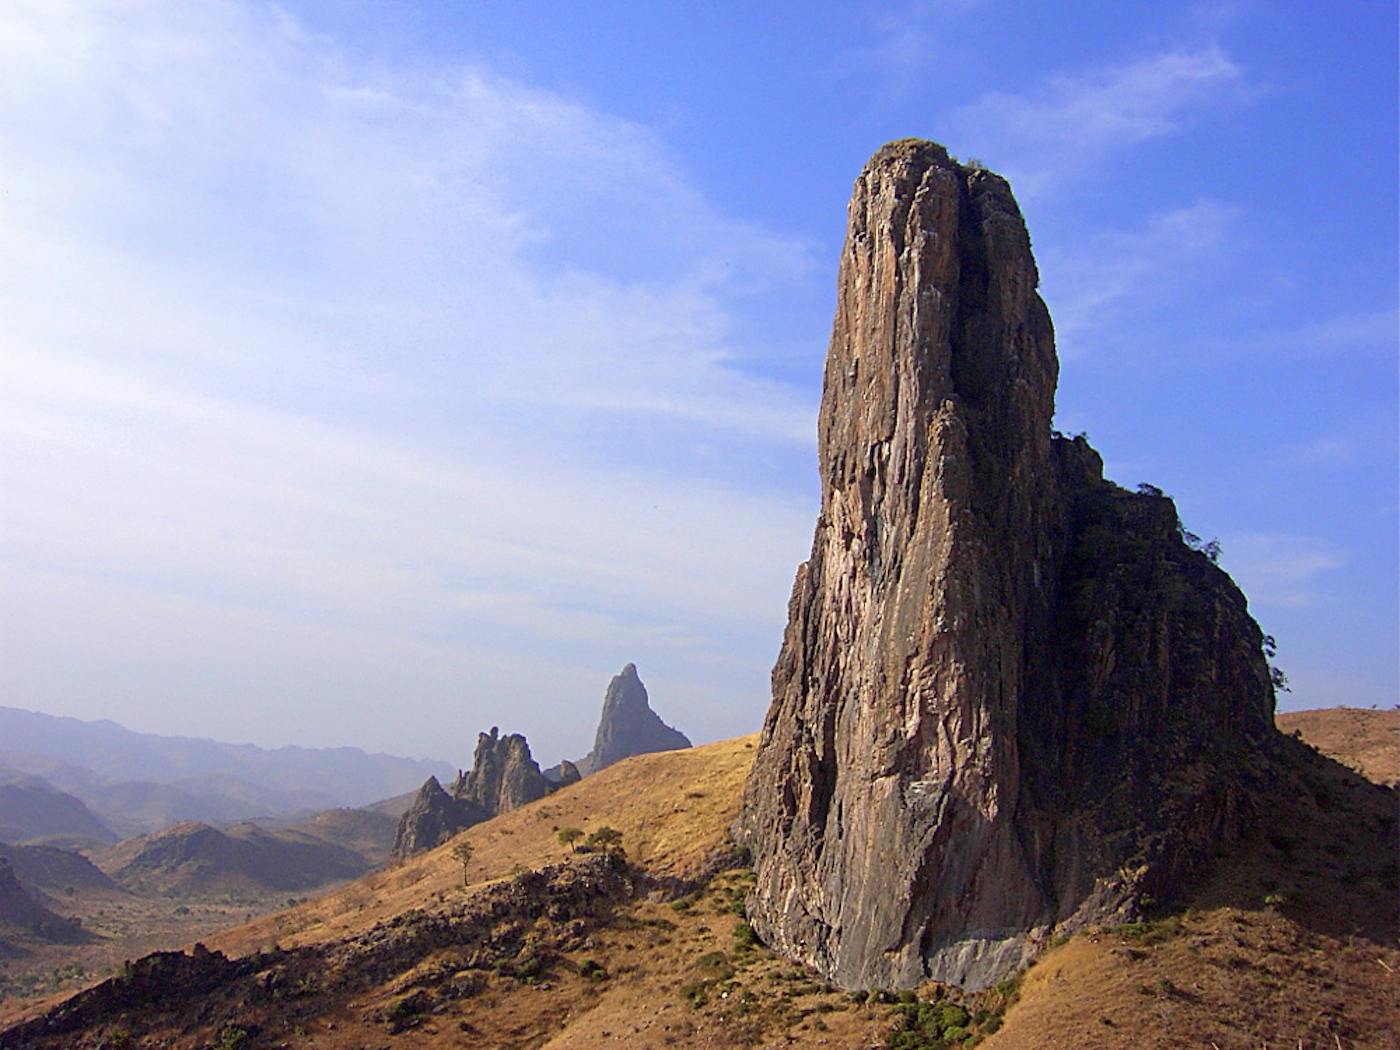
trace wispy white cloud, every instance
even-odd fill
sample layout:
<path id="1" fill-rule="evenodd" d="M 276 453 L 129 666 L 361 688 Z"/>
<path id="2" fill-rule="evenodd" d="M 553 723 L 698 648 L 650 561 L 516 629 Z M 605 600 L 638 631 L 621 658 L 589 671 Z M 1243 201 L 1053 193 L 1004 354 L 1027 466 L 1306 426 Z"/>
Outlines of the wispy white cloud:
<path id="1" fill-rule="evenodd" d="M 1045 193 L 1067 178 L 1084 173 L 1114 153 L 1143 142 L 1179 132 L 1212 108 L 1239 103 L 1251 95 L 1242 69 L 1219 44 L 1170 50 L 1126 62 L 1048 78 L 1034 91 L 1026 93 L 991 92 L 953 114 L 959 139 L 994 167 L 1010 175 L 1023 199 Z"/>
<path id="2" fill-rule="evenodd" d="M 1327 573 L 1343 568 L 1348 562 L 1347 553 L 1328 540 L 1304 535 L 1269 533 L 1236 533 L 1222 538 L 1223 562 L 1256 607 L 1280 606 L 1294 608 L 1312 606 L 1325 595 Z"/>
<path id="3" fill-rule="evenodd" d="M 1352 349 L 1400 344 L 1400 312 L 1393 307 L 1388 309 L 1349 312 L 1330 317 L 1292 333 L 1286 341 L 1299 349 L 1320 353 L 1340 352 Z"/>
<path id="4" fill-rule="evenodd" d="M 948 46 L 952 26 L 966 16 L 987 5 L 987 0 L 914 0 L 900 4 L 878 5 L 861 22 L 865 41 L 849 51 L 844 64 L 865 81 L 876 81 L 889 96 L 902 96 L 927 83 L 929 68 L 938 66 L 945 70 L 958 62 L 962 53 Z"/>
<path id="5" fill-rule="evenodd" d="M 1105 231 L 1075 242 L 1049 245 L 1041 254 L 1043 292 L 1055 318 L 1058 345 L 1062 355 L 1071 358 L 1085 350 L 1098 335 L 1120 323 L 1124 309 L 1138 310 L 1157 305 L 1188 282 L 1201 279 L 1211 260 L 1227 248 L 1241 212 L 1236 206 L 1214 199 L 1203 199 L 1152 217 L 1135 229 Z"/>
<path id="6" fill-rule="evenodd" d="M 805 246 L 724 214 L 699 195 L 648 130 L 476 67 L 452 72 L 360 68 L 272 7 L 224 2 L 8 4 L 0 16 L 1 310 L 7 325 L 0 357 L 0 481 L 8 495 L 0 551 L 7 579 L 1 606 L 5 701 L 149 723 L 174 696 L 183 727 L 217 735 L 329 741 L 351 725 L 337 716 L 343 697 L 392 699 L 402 730 L 365 716 L 360 744 L 443 752 L 442 719 L 460 719 L 463 739 L 507 706 L 551 757 L 585 739 L 611 665 L 636 658 L 658 694 L 692 701 L 673 716 L 702 738 L 758 723 L 789 580 L 810 526 L 805 493 L 792 484 L 767 493 L 741 484 L 753 458 L 806 466 L 811 447 L 811 396 L 752 374 L 733 319 L 746 296 L 777 287 L 810 264 Z M 723 469 L 696 460 L 702 443 Z"/>

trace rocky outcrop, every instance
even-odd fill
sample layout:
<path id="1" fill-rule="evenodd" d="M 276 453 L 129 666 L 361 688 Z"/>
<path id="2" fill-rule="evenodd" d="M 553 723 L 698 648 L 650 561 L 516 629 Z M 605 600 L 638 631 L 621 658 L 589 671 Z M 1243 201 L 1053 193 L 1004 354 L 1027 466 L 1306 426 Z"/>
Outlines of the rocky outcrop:
<path id="1" fill-rule="evenodd" d="M 489 733 L 480 733 L 471 770 L 458 775 L 449 789 L 444 789 L 435 778 L 429 778 L 401 819 L 392 852 L 398 860 L 438 846 L 462 830 L 541 798 L 568 781 L 552 782 L 540 770 L 532 756 L 525 737 L 518 734 L 500 736 L 498 727 L 493 727 Z M 575 768 L 574 780 L 579 779 Z"/>
<path id="2" fill-rule="evenodd" d="M 556 768 L 557 776 L 550 778 L 559 788 L 578 782 L 581 778 L 581 773 L 577 765 L 573 762 L 564 759 Z"/>
<path id="3" fill-rule="evenodd" d="M 757 874 L 750 919 L 766 942 L 848 988 L 910 986 L 928 978 L 979 988 L 1023 965 L 1054 930 L 1131 915 L 1146 898 L 1168 896 L 1210 848 L 1237 834 L 1272 735 L 1273 692 L 1258 630 L 1232 580 L 1184 540 L 1172 502 L 1153 489 L 1130 493 L 1104 480 L 1100 459 L 1084 440 L 1062 438 L 1050 429 L 1058 364 L 1027 233 L 1007 182 L 987 171 L 960 166 L 934 143 L 906 139 L 881 148 L 857 179 L 851 203 L 819 423 L 822 502 L 810 559 L 798 569 L 770 707 L 735 833 L 753 852 Z"/>
<path id="4" fill-rule="evenodd" d="M 579 772 L 584 775 L 596 772 L 622 759 L 636 755 L 691 747 L 691 741 L 682 733 L 668 725 L 651 709 L 647 690 L 639 678 L 635 664 L 629 663 L 612 679 L 605 695 L 603 708 L 592 751 L 577 763 Z"/>
<path id="5" fill-rule="evenodd" d="M 454 798 L 473 802 L 489 815 L 494 816 L 514 809 L 546 796 L 553 788 L 540 770 L 523 735 L 513 734 L 502 737 L 494 726 L 489 733 L 480 733 L 471 770 L 459 776 L 451 788 Z"/>
<path id="6" fill-rule="evenodd" d="M 455 798 L 444 789 L 435 777 L 430 777 L 420 790 L 408 810 L 400 820 L 392 850 L 392 856 L 401 859 L 438 846 L 462 830 L 487 819 L 487 814 L 476 803 Z"/>
<path id="7" fill-rule="evenodd" d="M 333 1017 L 325 1029 L 353 1030 L 358 998 L 393 981 L 398 991 L 392 1005 L 375 1013 L 391 1035 L 445 1012 L 454 1001 L 475 996 L 493 979 L 508 975 L 533 984 L 542 966 L 575 969 L 574 957 L 593 948 L 596 932 L 608 928 L 621 908 L 658 887 L 618 854 L 596 854 L 517 875 L 440 906 L 416 907 L 349 936 L 310 946 L 271 950 L 232 959 L 196 943 L 192 952 L 160 951 L 123 966 L 120 973 L 27 1020 L 0 1031 L 2 1050 L 69 1050 L 77 1046 L 152 1045 L 208 1046 L 207 1033 L 229 1033 L 218 1045 L 262 1045 L 316 1017 Z M 454 1045 L 503 1045 L 458 1038 Z M 426 1045 L 446 1045 L 444 1036 Z"/>

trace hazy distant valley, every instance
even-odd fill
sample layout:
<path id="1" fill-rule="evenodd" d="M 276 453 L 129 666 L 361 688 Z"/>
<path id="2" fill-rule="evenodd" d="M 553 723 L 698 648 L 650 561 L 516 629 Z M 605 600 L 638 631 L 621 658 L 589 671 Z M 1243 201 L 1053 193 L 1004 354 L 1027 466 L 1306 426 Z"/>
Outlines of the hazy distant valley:
<path id="1" fill-rule="evenodd" d="M 88 723 L 0 708 L 0 738 L 9 743 L 0 789 L 0 990 L 10 1000 L 89 981 L 123 960 L 178 944 L 360 876 L 399 855 L 400 860 L 447 840 L 462 829 L 545 796 L 558 787 L 560 766 L 541 772 L 522 737 L 484 735 L 470 773 L 494 779 L 474 790 L 477 798 L 455 822 L 424 812 L 422 799 L 455 770 L 450 765 L 347 750 L 266 749 L 133 733 L 111 723 Z M 632 664 L 606 693 L 595 748 L 578 763 L 594 771 L 634 754 L 690 744 L 657 718 Z M 152 780 L 120 780 L 120 771 L 137 769 Z M 315 804 L 366 802 L 311 811 Z M 581 774 L 574 763 L 564 763 L 575 783 Z"/>

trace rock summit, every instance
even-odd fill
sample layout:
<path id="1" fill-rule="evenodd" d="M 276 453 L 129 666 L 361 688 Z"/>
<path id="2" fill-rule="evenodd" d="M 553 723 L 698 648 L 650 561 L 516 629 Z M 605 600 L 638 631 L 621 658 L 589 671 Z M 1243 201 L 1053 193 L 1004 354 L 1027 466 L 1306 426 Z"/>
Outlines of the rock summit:
<path id="1" fill-rule="evenodd" d="M 768 714 L 736 831 L 753 852 L 758 877 L 749 916 L 765 942 L 848 988 L 909 987 L 930 978 L 976 988 L 1014 972 L 1056 931 L 1134 917 L 1148 898 L 1165 899 L 1216 845 L 1239 834 L 1272 736 L 1273 689 L 1259 631 L 1233 581 L 1183 535 L 1173 503 L 1150 485 L 1131 493 L 1103 479 L 1101 459 L 1086 441 L 1051 431 L 1058 360 L 1026 228 L 1007 181 L 981 168 L 960 165 L 935 143 L 905 139 L 880 149 L 857 178 L 850 206 L 818 428 L 822 501 L 810 558 L 797 572 Z"/>
<path id="2" fill-rule="evenodd" d="M 622 759 L 636 755 L 691 747 L 691 741 L 684 734 L 668 725 L 651 709 L 646 688 L 640 679 L 635 664 L 629 662 L 611 681 L 606 692 L 601 716 L 592 751 L 577 763 L 578 771 L 584 775 L 596 772 Z"/>
<path id="3" fill-rule="evenodd" d="M 523 735 L 512 734 L 502 737 L 496 726 L 490 732 L 479 734 L 471 769 L 458 775 L 449 789 L 444 789 L 434 776 L 427 780 L 400 821 L 392 855 L 400 859 L 441 844 L 462 830 L 543 797 L 556 788 L 540 770 Z"/>

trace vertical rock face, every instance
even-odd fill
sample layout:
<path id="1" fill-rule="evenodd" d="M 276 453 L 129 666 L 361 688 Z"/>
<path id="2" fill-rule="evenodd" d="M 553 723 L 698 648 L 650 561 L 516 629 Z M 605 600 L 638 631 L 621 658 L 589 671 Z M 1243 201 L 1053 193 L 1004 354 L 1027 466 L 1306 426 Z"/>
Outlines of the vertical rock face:
<path id="1" fill-rule="evenodd" d="M 502 737 L 494 726 L 489 733 L 479 733 L 472 769 L 458 776 L 448 791 L 435 778 L 429 777 L 400 821 L 392 853 L 397 860 L 438 846 L 462 830 L 541 798 L 556 788 L 541 772 L 531 753 L 525 737 L 516 733 Z"/>
<path id="2" fill-rule="evenodd" d="M 624 758 L 653 752 L 689 748 L 692 743 L 684 734 L 666 724 L 650 707 L 647 690 L 639 678 L 635 664 L 629 663 L 612 680 L 605 695 L 602 713 L 592 751 L 576 765 L 583 775 L 598 771 Z"/>
<path id="3" fill-rule="evenodd" d="M 906 139 L 881 148 L 858 177 L 852 197 L 819 424 L 822 503 L 810 560 L 798 569 L 770 709 L 736 831 L 753 852 L 758 876 L 750 917 L 765 941 L 849 988 L 908 986 L 930 977 L 974 987 L 994 982 L 1024 962 L 1052 930 L 1131 913 L 1142 894 L 1164 895 L 1218 839 L 1234 834 L 1259 747 L 1270 735 L 1273 697 L 1259 632 L 1230 578 L 1182 540 L 1173 503 L 1154 490 L 1133 495 L 1103 480 L 1100 460 L 1086 442 L 1051 435 L 1057 360 L 1026 230 L 1007 182 L 989 172 L 962 168 L 934 143 Z"/>

